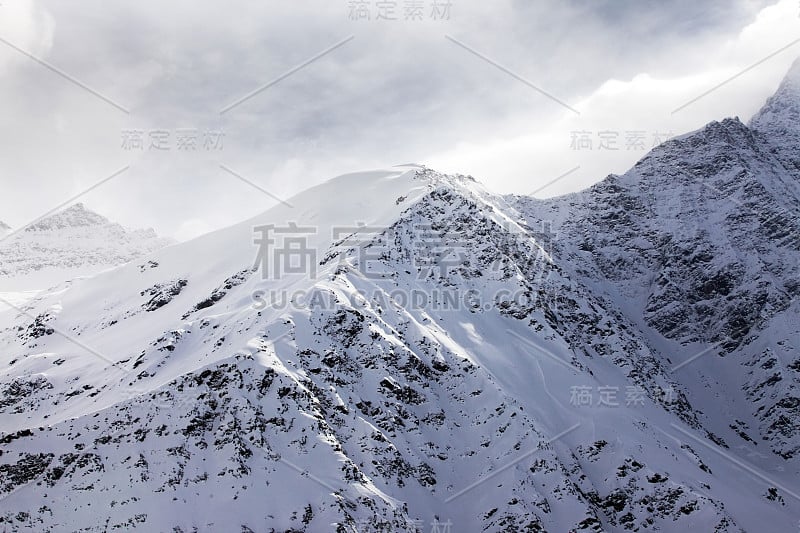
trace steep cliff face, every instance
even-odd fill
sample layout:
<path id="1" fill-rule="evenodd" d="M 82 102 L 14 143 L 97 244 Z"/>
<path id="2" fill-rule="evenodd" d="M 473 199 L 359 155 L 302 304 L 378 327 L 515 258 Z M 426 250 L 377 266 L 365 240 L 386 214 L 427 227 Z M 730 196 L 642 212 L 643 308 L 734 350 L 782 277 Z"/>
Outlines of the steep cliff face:
<path id="1" fill-rule="evenodd" d="M 609 300 L 624 302 L 628 316 L 659 337 L 674 341 L 664 350 L 690 355 L 704 353 L 698 361 L 677 370 L 696 383 L 690 398 L 723 397 L 730 401 L 720 411 L 733 441 L 750 436 L 781 457 L 792 458 L 800 451 L 800 428 L 797 424 L 798 383 L 797 318 L 800 288 L 800 175 L 793 159 L 798 152 L 796 111 L 800 108 L 799 69 L 796 63 L 779 90 L 747 126 L 736 119 L 727 119 L 671 141 L 654 150 L 625 175 L 611 177 L 582 193 L 543 202 L 524 198 L 511 200 L 533 223 L 551 219 L 558 251 L 578 277 L 597 282 Z M 724 435 L 724 426 L 714 430 Z M 704 406 L 703 412 L 718 410 Z"/>
<path id="2" fill-rule="evenodd" d="M 470 177 L 446 175 L 414 166 L 342 176 L 304 193 L 250 221 L 156 252 L 0 314 L 0 518 L 6 530 L 272 531 L 790 531 L 796 524 L 800 502 L 798 452 L 800 352 L 798 348 L 798 180 L 789 153 L 766 140 L 764 111 L 756 129 L 731 118 L 665 143 L 623 176 L 611 176 L 585 192 L 546 201 L 492 195 Z M 70 213 L 30 233 L 85 229 L 104 222 Z"/>
<path id="3" fill-rule="evenodd" d="M 759 137 L 736 119 L 728 119 L 658 147 L 623 176 L 611 176 L 585 192 L 548 202 L 521 199 L 535 218 L 552 216 L 558 222 L 554 229 L 563 233 L 562 241 L 578 259 L 585 258 L 595 267 L 592 273 L 616 283 L 633 298 L 644 298 L 642 313 L 647 323 L 665 336 L 685 343 L 702 341 L 721 342 L 728 351 L 739 345 L 753 327 L 782 310 L 799 294 L 797 257 L 800 246 L 797 181 L 759 142 Z"/>

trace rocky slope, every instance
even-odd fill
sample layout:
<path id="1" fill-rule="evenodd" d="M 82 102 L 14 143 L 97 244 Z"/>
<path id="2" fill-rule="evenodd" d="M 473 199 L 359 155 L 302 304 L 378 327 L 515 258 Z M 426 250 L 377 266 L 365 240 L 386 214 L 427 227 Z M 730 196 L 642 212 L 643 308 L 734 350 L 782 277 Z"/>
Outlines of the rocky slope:
<path id="1" fill-rule="evenodd" d="M 22 312 L 0 312 L 0 520 L 8 531 L 103 531 L 128 528 L 146 531 L 792 531 L 800 517 L 798 466 L 797 230 L 798 178 L 790 150 L 776 151 L 767 119 L 754 127 L 729 119 L 661 145 L 624 176 L 612 176 L 583 193 L 546 201 L 492 195 L 468 176 L 449 176 L 415 166 L 341 176 L 239 225 L 163 250 L 31 302 Z"/>
<path id="2" fill-rule="evenodd" d="M 800 142 L 800 58 L 794 64 L 776 92 L 753 118 L 749 123 L 750 129 L 762 134 L 761 141 L 767 145 L 770 151 L 780 159 L 786 168 L 793 172 L 800 170 L 800 156 L 797 152 L 797 147 Z"/>
<path id="3" fill-rule="evenodd" d="M 624 302 L 628 314 L 657 340 L 666 339 L 676 367 L 695 354 L 703 354 L 697 361 L 677 368 L 708 416 L 710 425 L 730 443 L 760 442 L 764 451 L 790 460 L 800 452 L 800 442 L 797 334 L 798 297 L 800 293 L 800 170 L 791 162 L 799 147 L 787 140 L 796 130 L 795 114 L 800 93 L 790 90 L 800 76 L 800 64 L 796 64 L 779 91 L 747 127 L 736 118 L 712 123 L 701 130 L 669 142 L 654 150 L 624 176 L 612 176 L 582 193 L 548 201 L 514 199 L 515 204 L 528 214 L 531 223 L 552 218 L 558 251 L 579 277 L 593 280 L 610 301 Z M 704 405 L 714 398 L 725 398 L 721 404 Z"/>

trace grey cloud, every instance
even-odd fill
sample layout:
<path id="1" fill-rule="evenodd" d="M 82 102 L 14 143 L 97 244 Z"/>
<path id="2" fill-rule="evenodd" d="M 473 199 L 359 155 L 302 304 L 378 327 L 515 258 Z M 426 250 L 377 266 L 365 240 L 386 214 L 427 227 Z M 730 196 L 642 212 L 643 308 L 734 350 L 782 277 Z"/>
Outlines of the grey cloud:
<path id="1" fill-rule="evenodd" d="M 127 224 L 153 225 L 166 234 L 199 214 L 219 222 L 243 219 L 271 205 L 270 198 L 259 198 L 221 174 L 220 160 L 285 196 L 328 177 L 336 171 L 419 160 L 464 141 L 533 129 L 564 110 L 541 95 L 447 41 L 443 35 L 451 34 L 568 102 L 578 101 L 608 79 L 629 77 L 644 70 L 674 72 L 681 62 L 669 54 L 675 45 L 704 47 L 720 35 L 740 30 L 767 1 L 587 2 L 453 1 L 452 20 L 445 22 L 349 21 L 346 0 L 247 3 L 141 2 L 115 5 L 93 0 L 80 4 L 43 4 L 55 21 L 52 49 L 45 58 L 132 111 L 128 116 L 31 62 L 17 64 L 0 83 L 0 98 L 15 102 L 0 132 L 4 163 L 0 183 L 13 193 L 0 199 L 0 220 L 20 224 L 81 186 L 89 184 L 125 164 L 131 164 L 130 175 L 91 194 L 86 203 Z M 125 152 L 119 145 L 122 129 L 174 129 L 184 127 L 225 130 L 225 148 L 221 153 L 163 154 Z M 220 109 L 349 35 L 355 40 L 221 116 Z M 302 179 L 287 179 L 284 171 L 293 159 L 308 170 Z"/>

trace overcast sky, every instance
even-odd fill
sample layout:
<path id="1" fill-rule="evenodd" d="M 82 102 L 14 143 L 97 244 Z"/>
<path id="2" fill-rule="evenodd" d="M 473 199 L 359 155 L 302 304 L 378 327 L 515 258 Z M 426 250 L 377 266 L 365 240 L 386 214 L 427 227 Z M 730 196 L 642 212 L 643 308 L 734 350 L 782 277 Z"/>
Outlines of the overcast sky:
<path id="1" fill-rule="evenodd" d="M 535 194 L 544 197 L 581 189 L 612 173 L 622 173 L 663 137 L 696 129 L 711 120 L 737 115 L 745 122 L 774 90 L 800 49 L 798 42 L 706 96 L 675 112 L 699 95 L 800 38 L 800 4 L 795 0 L 679 0 L 662 2 L 634 0 L 480 0 L 409 0 L 356 2 L 347 0 L 242 1 L 218 2 L 140 0 L 136 2 L 5 0 L 0 5 L 0 219 L 17 228 L 120 170 L 130 168 L 80 198 L 87 206 L 129 227 L 154 227 L 159 233 L 183 239 L 248 218 L 274 205 L 277 201 L 230 174 L 231 170 L 281 199 L 344 172 L 415 162 L 472 175 L 497 192 L 531 193 L 569 170 L 571 174 Z"/>

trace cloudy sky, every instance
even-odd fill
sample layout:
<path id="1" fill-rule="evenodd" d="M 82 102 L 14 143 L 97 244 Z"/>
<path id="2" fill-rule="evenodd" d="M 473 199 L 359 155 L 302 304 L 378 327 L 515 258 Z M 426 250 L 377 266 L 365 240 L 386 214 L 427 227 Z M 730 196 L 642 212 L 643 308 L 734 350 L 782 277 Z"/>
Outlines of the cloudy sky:
<path id="1" fill-rule="evenodd" d="M 215 2 L 142 0 L 137 2 L 4 0 L 0 4 L 0 219 L 16 228 L 91 187 L 79 200 L 115 221 L 183 239 L 248 218 L 303 189 L 344 172 L 416 162 L 442 170 L 471 174 L 496 191 L 551 196 L 583 188 L 613 172 L 622 173 L 659 140 L 698 128 L 710 120 L 737 115 L 745 122 L 774 90 L 800 49 L 800 4 L 795 0 L 676 0 L 663 2 L 632 0 L 368 0 L 278 0 Z M 733 80 L 687 106 L 693 99 L 734 76 Z"/>

